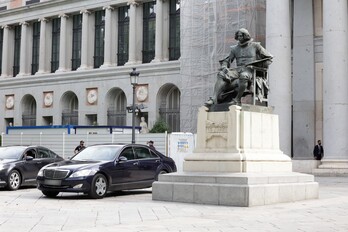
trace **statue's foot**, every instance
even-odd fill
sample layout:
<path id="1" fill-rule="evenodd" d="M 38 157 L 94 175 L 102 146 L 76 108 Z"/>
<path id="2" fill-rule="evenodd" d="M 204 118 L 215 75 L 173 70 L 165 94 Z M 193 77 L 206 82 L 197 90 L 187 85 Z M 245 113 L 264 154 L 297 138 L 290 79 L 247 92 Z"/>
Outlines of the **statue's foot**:
<path id="1" fill-rule="evenodd" d="M 241 100 L 235 99 L 233 99 L 230 103 L 230 104 L 235 105 L 241 106 Z"/>
<path id="2" fill-rule="evenodd" d="M 209 107 L 210 106 L 214 104 L 214 101 L 211 97 L 209 100 L 205 102 L 205 106 Z"/>

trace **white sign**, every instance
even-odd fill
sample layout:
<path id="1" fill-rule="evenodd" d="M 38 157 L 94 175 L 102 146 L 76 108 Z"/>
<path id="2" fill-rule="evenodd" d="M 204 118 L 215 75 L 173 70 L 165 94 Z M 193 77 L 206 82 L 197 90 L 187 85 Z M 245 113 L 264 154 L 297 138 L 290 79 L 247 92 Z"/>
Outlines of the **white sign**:
<path id="1" fill-rule="evenodd" d="M 183 165 L 184 159 L 188 154 L 192 154 L 195 146 L 194 141 L 194 135 L 191 133 L 173 133 L 169 135 L 169 155 L 175 162 L 177 167 L 177 171 L 179 172 L 183 171 Z"/>

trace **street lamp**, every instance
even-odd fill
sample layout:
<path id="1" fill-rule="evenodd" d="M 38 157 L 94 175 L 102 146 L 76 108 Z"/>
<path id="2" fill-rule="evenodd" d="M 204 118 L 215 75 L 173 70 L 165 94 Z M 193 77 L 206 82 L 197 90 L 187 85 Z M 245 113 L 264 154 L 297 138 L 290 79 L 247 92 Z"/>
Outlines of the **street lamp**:
<path id="1" fill-rule="evenodd" d="M 135 107 L 136 109 L 135 102 L 135 92 L 136 86 L 138 83 L 139 72 L 136 71 L 136 68 L 133 68 L 133 71 L 129 73 L 130 77 L 130 81 L 133 88 L 133 92 L 132 107 L 132 144 L 136 143 L 135 142 L 135 116 L 136 112 Z"/>

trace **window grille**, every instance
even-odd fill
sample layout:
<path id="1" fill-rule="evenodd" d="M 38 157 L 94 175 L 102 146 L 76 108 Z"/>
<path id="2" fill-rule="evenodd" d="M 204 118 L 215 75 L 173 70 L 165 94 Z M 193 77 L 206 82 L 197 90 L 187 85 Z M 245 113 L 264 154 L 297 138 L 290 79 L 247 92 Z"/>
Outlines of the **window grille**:
<path id="1" fill-rule="evenodd" d="M 143 41 L 142 62 L 144 63 L 148 63 L 152 61 L 154 59 L 155 55 L 155 37 L 156 29 L 155 31 L 156 24 L 155 1 L 151 1 L 153 2 L 148 2 L 143 4 Z"/>
<path id="2" fill-rule="evenodd" d="M 60 41 L 60 25 L 61 21 L 60 18 L 54 18 L 52 21 L 52 45 L 51 64 L 51 73 L 54 73 L 59 67 L 59 59 Z"/>
<path id="3" fill-rule="evenodd" d="M 3 29 L 0 29 L 0 76 L 2 73 L 2 62 L 3 46 Z"/>
<path id="4" fill-rule="evenodd" d="M 65 109 L 67 110 L 63 110 L 62 115 L 62 125 L 78 125 L 78 112 L 77 110 Z"/>
<path id="5" fill-rule="evenodd" d="M 27 112 L 23 112 L 22 117 L 22 125 L 25 126 L 36 126 L 36 115 L 35 113 Z"/>
<path id="6" fill-rule="evenodd" d="M 117 65 L 120 66 L 124 65 L 127 62 L 129 58 L 129 10 L 129 6 L 119 7 L 118 24 L 118 46 L 117 61 Z"/>
<path id="7" fill-rule="evenodd" d="M 81 52 L 82 32 L 82 15 L 80 14 L 73 16 L 73 38 L 72 57 L 72 70 L 76 70 L 81 64 Z"/>
<path id="8" fill-rule="evenodd" d="M 180 56 L 180 0 L 170 0 L 170 19 L 169 44 L 169 60 L 178 60 Z"/>
<path id="9" fill-rule="evenodd" d="M 14 35 L 15 33 L 14 42 L 14 57 L 13 74 L 14 78 L 19 72 L 20 64 L 20 53 L 21 35 L 21 27 L 22 26 L 18 25 L 14 27 Z"/>
<path id="10" fill-rule="evenodd" d="M 180 130 L 180 91 L 175 87 L 173 87 L 173 88 L 169 90 L 167 96 L 164 96 L 166 100 L 165 99 L 164 105 L 160 107 L 159 112 L 161 118 L 167 123 L 169 127 L 171 132 L 179 132 Z"/>
<path id="11" fill-rule="evenodd" d="M 33 24 L 33 34 L 32 53 L 32 58 L 31 71 L 31 75 L 33 75 L 38 71 L 39 67 L 39 55 L 40 37 L 40 22 L 36 22 L 34 23 Z"/>
<path id="12" fill-rule="evenodd" d="M 108 125 L 122 126 L 126 125 L 126 101 L 126 97 L 124 93 L 122 92 L 118 93 L 113 101 L 112 104 L 108 109 L 107 114 L 107 121 Z"/>
<path id="13" fill-rule="evenodd" d="M 104 62 L 104 48 L 105 28 L 105 11 L 103 10 L 101 11 L 96 11 L 95 14 L 95 36 L 94 55 L 94 68 L 99 68 Z"/>

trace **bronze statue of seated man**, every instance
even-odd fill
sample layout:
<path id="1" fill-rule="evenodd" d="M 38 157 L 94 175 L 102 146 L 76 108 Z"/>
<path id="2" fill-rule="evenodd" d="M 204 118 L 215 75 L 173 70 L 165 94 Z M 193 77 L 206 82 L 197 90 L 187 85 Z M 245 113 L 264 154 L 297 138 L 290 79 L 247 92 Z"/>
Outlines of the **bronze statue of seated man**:
<path id="1" fill-rule="evenodd" d="M 217 80 L 214 87 L 214 95 L 204 104 L 209 107 L 214 104 L 227 103 L 241 105 L 241 98 L 247 94 L 248 94 L 248 86 L 250 86 L 253 76 L 254 67 L 262 67 L 267 68 L 271 64 L 273 56 L 257 42 L 253 42 L 248 31 L 246 29 L 242 28 L 235 33 L 235 39 L 238 40 L 238 44 L 234 46 L 231 46 L 231 50 L 229 56 L 220 61 L 221 67 L 217 75 Z M 229 69 L 231 64 L 235 59 L 237 67 L 233 69 Z"/>

